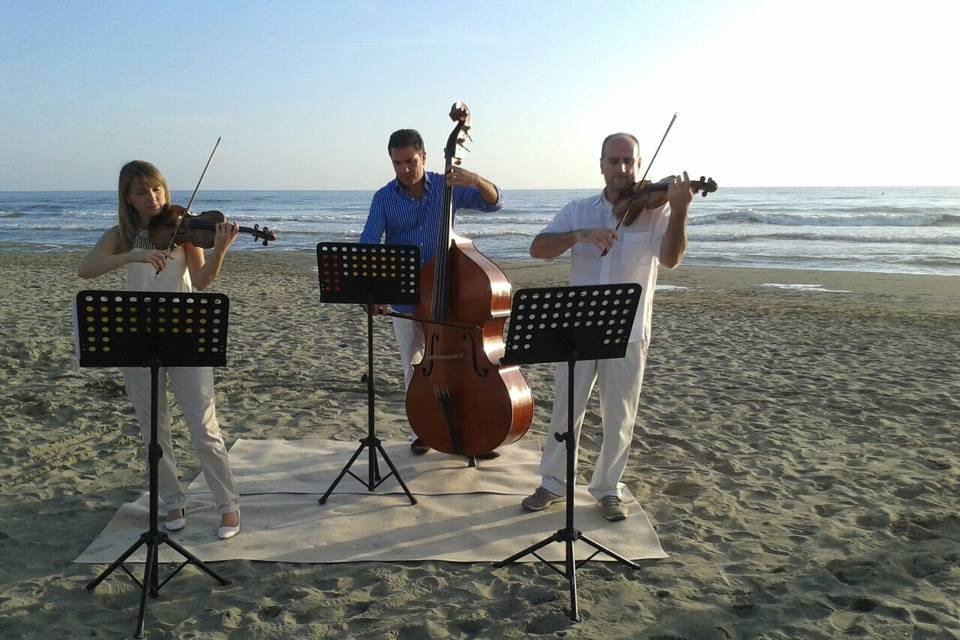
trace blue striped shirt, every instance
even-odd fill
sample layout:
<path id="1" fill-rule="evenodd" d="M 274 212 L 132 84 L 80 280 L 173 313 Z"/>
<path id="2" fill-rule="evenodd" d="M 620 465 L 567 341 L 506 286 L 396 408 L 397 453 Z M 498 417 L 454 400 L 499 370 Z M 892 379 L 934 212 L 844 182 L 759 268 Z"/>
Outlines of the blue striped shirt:
<path id="1" fill-rule="evenodd" d="M 387 244 L 416 245 L 421 251 L 421 265 L 425 264 L 436 255 L 443 209 L 444 175 L 433 172 L 425 172 L 424 186 L 425 190 L 422 200 L 418 200 L 405 191 L 396 178 L 377 191 L 373 197 L 367 219 L 359 241 L 363 243 L 379 243 L 385 234 Z M 477 188 L 453 187 L 453 207 L 455 212 L 461 208 L 490 212 L 502 210 L 502 197 L 498 189 L 498 201 L 494 204 L 486 203 Z M 403 313 L 412 313 L 413 307 L 398 304 L 396 311 Z"/>

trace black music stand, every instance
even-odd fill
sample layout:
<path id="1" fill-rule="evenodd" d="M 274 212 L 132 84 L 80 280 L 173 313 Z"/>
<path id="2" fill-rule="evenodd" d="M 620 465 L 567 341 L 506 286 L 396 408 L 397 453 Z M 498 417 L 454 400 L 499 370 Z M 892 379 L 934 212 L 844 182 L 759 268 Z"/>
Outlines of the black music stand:
<path id="1" fill-rule="evenodd" d="M 580 622 L 576 586 L 576 570 L 601 552 L 631 568 L 640 568 L 637 564 L 592 540 L 574 527 L 574 495 L 575 485 L 574 462 L 574 409 L 573 388 L 575 364 L 578 360 L 592 360 L 622 358 L 625 354 L 642 289 L 637 283 L 528 289 L 517 291 L 514 296 L 505 355 L 500 364 L 530 364 L 554 362 L 568 362 L 568 426 L 565 434 L 554 434 L 555 438 L 566 445 L 566 511 L 565 528 L 494 565 L 501 568 L 531 553 L 568 580 L 571 600 L 571 620 Z M 561 569 L 538 554 L 538 550 L 553 542 L 566 543 L 565 568 Z M 577 563 L 574 556 L 574 542 L 581 540 L 596 549 L 589 557 Z"/>
<path id="2" fill-rule="evenodd" d="M 194 565 L 224 585 L 231 584 L 159 529 L 158 502 L 158 463 L 163 451 L 157 442 L 159 367 L 164 366 L 225 366 L 229 301 L 225 295 L 216 294 L 89 290 L 77 294 L 76 300 L 79 366 L 84 367 L 151 367 L 151 423 L 148 450 L 149 472 L 149 529 L 130 547 L 94 580 L 86 586 L 92 591 L 119 566 L 142 588 L 136 638 L 143 638 L 147 596 L 157 598 L 160 589 L 187 564 Z M 159 547 L 167 544 L 186 559 L 160 583 L 159 578 Z M 142 584 L 122 563 L 144 544 L 148 547 Z"/>
<path id="3" fill-rule="evenodd" d="M 368 437 L 361 438 L 359 447 L 318 502 L 323 505 L 345 475 L 349 474 L 363 484 L 371 492 L 391 476 L 395 476 L 411 504 L 416 504 L 416 500 L 406 486 L 375 433 L 375 404 L 373 362 L 373 326 L 372 322 L 374 305 L 405 304 L 415 305 L 419 302 L 420 252 L 417 246 L 352 243 L 318 243 L 317 248 L 318 270 L 322 302 L 364 304 L 367 312 L 368 368 L 366 377 L 368 398 Z M 365 481 L 349 470 L 365 448 L 369 448 L 368 477 Z M 376 456 L 378 451 L 392 471 L 381 479 Z"/>

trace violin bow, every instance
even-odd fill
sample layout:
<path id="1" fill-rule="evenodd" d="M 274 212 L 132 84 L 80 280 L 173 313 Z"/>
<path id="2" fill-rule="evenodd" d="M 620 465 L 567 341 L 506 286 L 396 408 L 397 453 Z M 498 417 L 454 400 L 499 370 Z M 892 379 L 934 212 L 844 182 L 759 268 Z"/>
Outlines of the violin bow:
<path id="1" fill-rule="evenodd" d="M 675 112 L 666 129 L 656 150 L 648 164 L 647 168 L 639 182 L 642 183 L 645 179 L 650 170 L 655 159 L 661 147 L 673 125 L 677 117 L 677 112 Z M 624 214 L 618 221 L 614 231 L 618 231 L 625 217 Z M 620 195 L 623 196 L 635 185 L 631 185 L 623 190 Z M 600 256 L 601 258 L 607 255 L 608 250 L 604 249 Z"/>
<path id="2" fill-rule="evenodd" d="M 219 136 L 211 152 L 190 198 L 184 210 L 188 213 L 193 202 L 208 168 L 218 147 L 222 137 Z M 178 220 L 169 244 L 165 251 L 165 256 L 169 258 L 169 253 L 173 247 L 174 241 L 185 216 L 181 216 Z M 155 280 L 159 279 L 160 269 L 155 272 Z"/>

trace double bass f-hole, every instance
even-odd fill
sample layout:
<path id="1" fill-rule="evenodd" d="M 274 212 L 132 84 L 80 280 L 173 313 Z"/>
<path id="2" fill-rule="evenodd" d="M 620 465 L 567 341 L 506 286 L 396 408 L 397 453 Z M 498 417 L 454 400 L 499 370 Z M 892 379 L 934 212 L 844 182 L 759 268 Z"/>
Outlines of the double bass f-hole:
<path id="1" fill-rule="evenodd" d="M 470 342 L 470 351 L 472 358 L 473 369 L 477 376 L 482 377 L 486 377 L 489 373 L 489 369 L 485 367 L 480 367 L 480 366 L 477 354 L 477 346 L 472 332 L 465 332 L 463 335 L 463 339 Z"/>
<path id="2" fill-rule="evenodd" d="M 428 378 L 431 374 L 433 369 L 433 364 L 435 359 L 434 355 L 436 351 L 437 334 L 433 333 L 430 337 L 430 344 L 423 361 L 427 364 L 423 368 L 423 375 Z"/>

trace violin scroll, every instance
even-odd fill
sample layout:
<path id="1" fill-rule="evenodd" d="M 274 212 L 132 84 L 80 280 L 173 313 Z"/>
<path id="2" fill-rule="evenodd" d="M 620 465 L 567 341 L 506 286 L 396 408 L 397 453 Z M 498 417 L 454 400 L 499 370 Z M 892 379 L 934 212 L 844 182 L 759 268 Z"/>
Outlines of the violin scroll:
<path id="1" fill-rule="evenodd" d="M 718 187 L 713 178 L 705 178 L 702 175 L 699 180 L 691 183 L 691 187 L 694 193 L 701 192 L 702 197 L 706 197 L 708 193 L 712 193 L 717 191 Z"/>
<path id="2" fill-rule="evenodd" d="M 251 232 L 255 241 L 262 240 L 262 246 L 268 246 L 268 241 L 276 241 L 276 234 L 267 227 L 265 226 L 261 228 L 258 224 L 255 223 Z"/>

